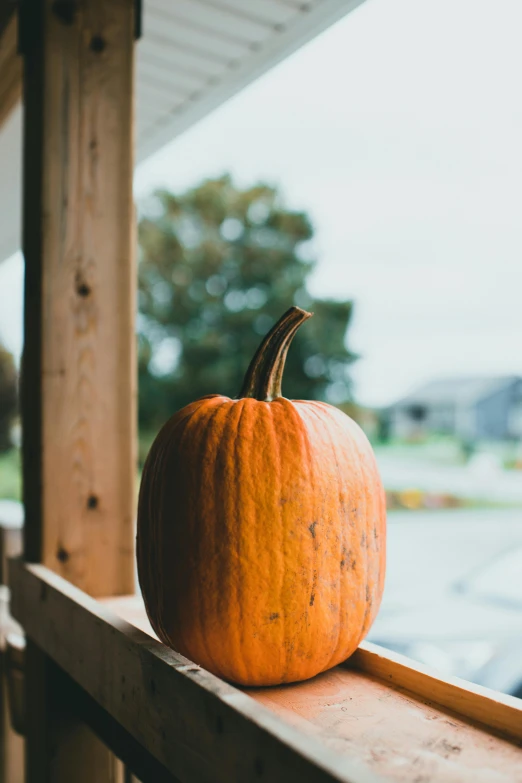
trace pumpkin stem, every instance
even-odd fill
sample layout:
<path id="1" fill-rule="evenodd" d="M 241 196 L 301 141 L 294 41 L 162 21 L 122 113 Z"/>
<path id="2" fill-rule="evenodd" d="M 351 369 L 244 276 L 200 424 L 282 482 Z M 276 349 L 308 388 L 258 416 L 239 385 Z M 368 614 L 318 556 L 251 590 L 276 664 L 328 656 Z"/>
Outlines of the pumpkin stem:
<path id="1" fill-rule="evenodd" d="M 263 401 L 270 401 L 282 396 L 281 383 L 288 349 L 297 330 L 313 314 L 294 306 L 289 309 L 272 328 L 262 341 L 248 368 L 239 397 L 243 398 L 248 397 Z"/>

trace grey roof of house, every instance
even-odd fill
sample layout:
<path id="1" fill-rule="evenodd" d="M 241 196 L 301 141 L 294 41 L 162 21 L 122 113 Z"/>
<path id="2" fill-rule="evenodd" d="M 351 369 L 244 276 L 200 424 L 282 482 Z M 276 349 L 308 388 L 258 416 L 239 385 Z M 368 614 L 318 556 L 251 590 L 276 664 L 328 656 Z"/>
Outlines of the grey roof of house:
<path id="1" fill-rule="evenodd" d="M 497 391 L 522 379 L 518 376 L 490 377 L 465 377 L 443 378 L 431 381 L 421 386 L 392 405 L 391 408 L 415 405 L 431 406 L 436 405 L 470 404 L 486 398 Z"/>

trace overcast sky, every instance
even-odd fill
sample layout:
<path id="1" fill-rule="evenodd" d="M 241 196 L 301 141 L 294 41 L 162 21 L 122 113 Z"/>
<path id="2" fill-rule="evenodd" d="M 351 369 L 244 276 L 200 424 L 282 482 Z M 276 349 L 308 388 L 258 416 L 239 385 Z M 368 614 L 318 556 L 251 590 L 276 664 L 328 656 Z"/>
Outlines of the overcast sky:
<path id="1" fill-rule="evenodd" d="M 260 178 L 281 186 L 289 204 L 310 211 L 316 230 L 314 253 L 318 261 L 311 285 L 313 294 L 356 299 L 355 318 L 348 337 L 349 346 L 362 355 L 353 372 L 359 401 L 374 404 L 386 403 L 428 377 L 464 373 L 522 373 L 522 94 L 520 90 L 522 9 L 521 0 L 368 0 L 358 9 L 141 166 L 136 175 L 136 193 L 141 196 L 157 185 L 183 189 L 203 177 L 231 171 L 243 185 Z M 20 350 L 21 263 L 15 261 L 0 266 L 0 331 L 14 350 Z"/>

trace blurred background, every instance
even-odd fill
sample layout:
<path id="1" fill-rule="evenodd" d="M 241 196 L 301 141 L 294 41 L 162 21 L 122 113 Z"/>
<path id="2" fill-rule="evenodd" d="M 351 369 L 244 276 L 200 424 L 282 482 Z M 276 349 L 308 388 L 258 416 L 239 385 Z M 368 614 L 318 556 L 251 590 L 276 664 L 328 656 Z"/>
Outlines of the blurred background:
<path id="1" fill-rule="evenodd" d="M 374 445 L 387 493 L 389 516 L 388 571 L 384 602 L 369 639 L 455 675 L 522 697 L 522 310 L 521 305 L 522 101 L 520 94 L 522 6 L 514 0 L 455 0 L 367 0 L 362 6 L 144 163 L 136 170 L 135 189 L 139 218 L 138 317 L 140 468 L 155 433 L 168 416 L 192 399 L 212 391 L 234 396 L 261 336 L 293 302 L 316 313 L 297 337 L 288 358 L 284 396 L 327 400 L 358 420 Z M 17 378 L 22 342 L 23 261 L 18 254 L 0 263 L 0 521 L 21 521 Z"/>

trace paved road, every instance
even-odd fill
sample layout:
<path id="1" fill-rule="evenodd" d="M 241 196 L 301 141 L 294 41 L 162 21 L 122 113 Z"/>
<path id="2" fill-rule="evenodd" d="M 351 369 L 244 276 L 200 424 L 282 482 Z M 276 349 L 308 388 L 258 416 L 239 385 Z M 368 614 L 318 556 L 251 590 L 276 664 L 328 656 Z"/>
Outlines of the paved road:
<path id="1" fill-rule="evenodd" d="M 522 547 L 522 509 L 479 510 L 463 509 L 457 510 L 406 512 L 389 512 L 388 520 L 387 574 L 384 606 L 388 609 L 413 605 L 439 598 L 461 580 L 490 566 L 498 557 Z M 522 563 L 521 559 L 520 582 L 520 599 L 522 611 Z"/>
<path id="2" fill-rule="evenodd" d="M 522 679 L 522 509 L 509 510 L 457 510 L 414 512 L 393 512 L 389 514 L 387 572 L 385 591 L 381 610 L 370 633 L 370 639 L 403 652 L 450 674 L 456 674 L 508 692 L 514 683 Z M 494 655 L 499 658 L 494 670 L 486 674 L 482 668 Z"/>

